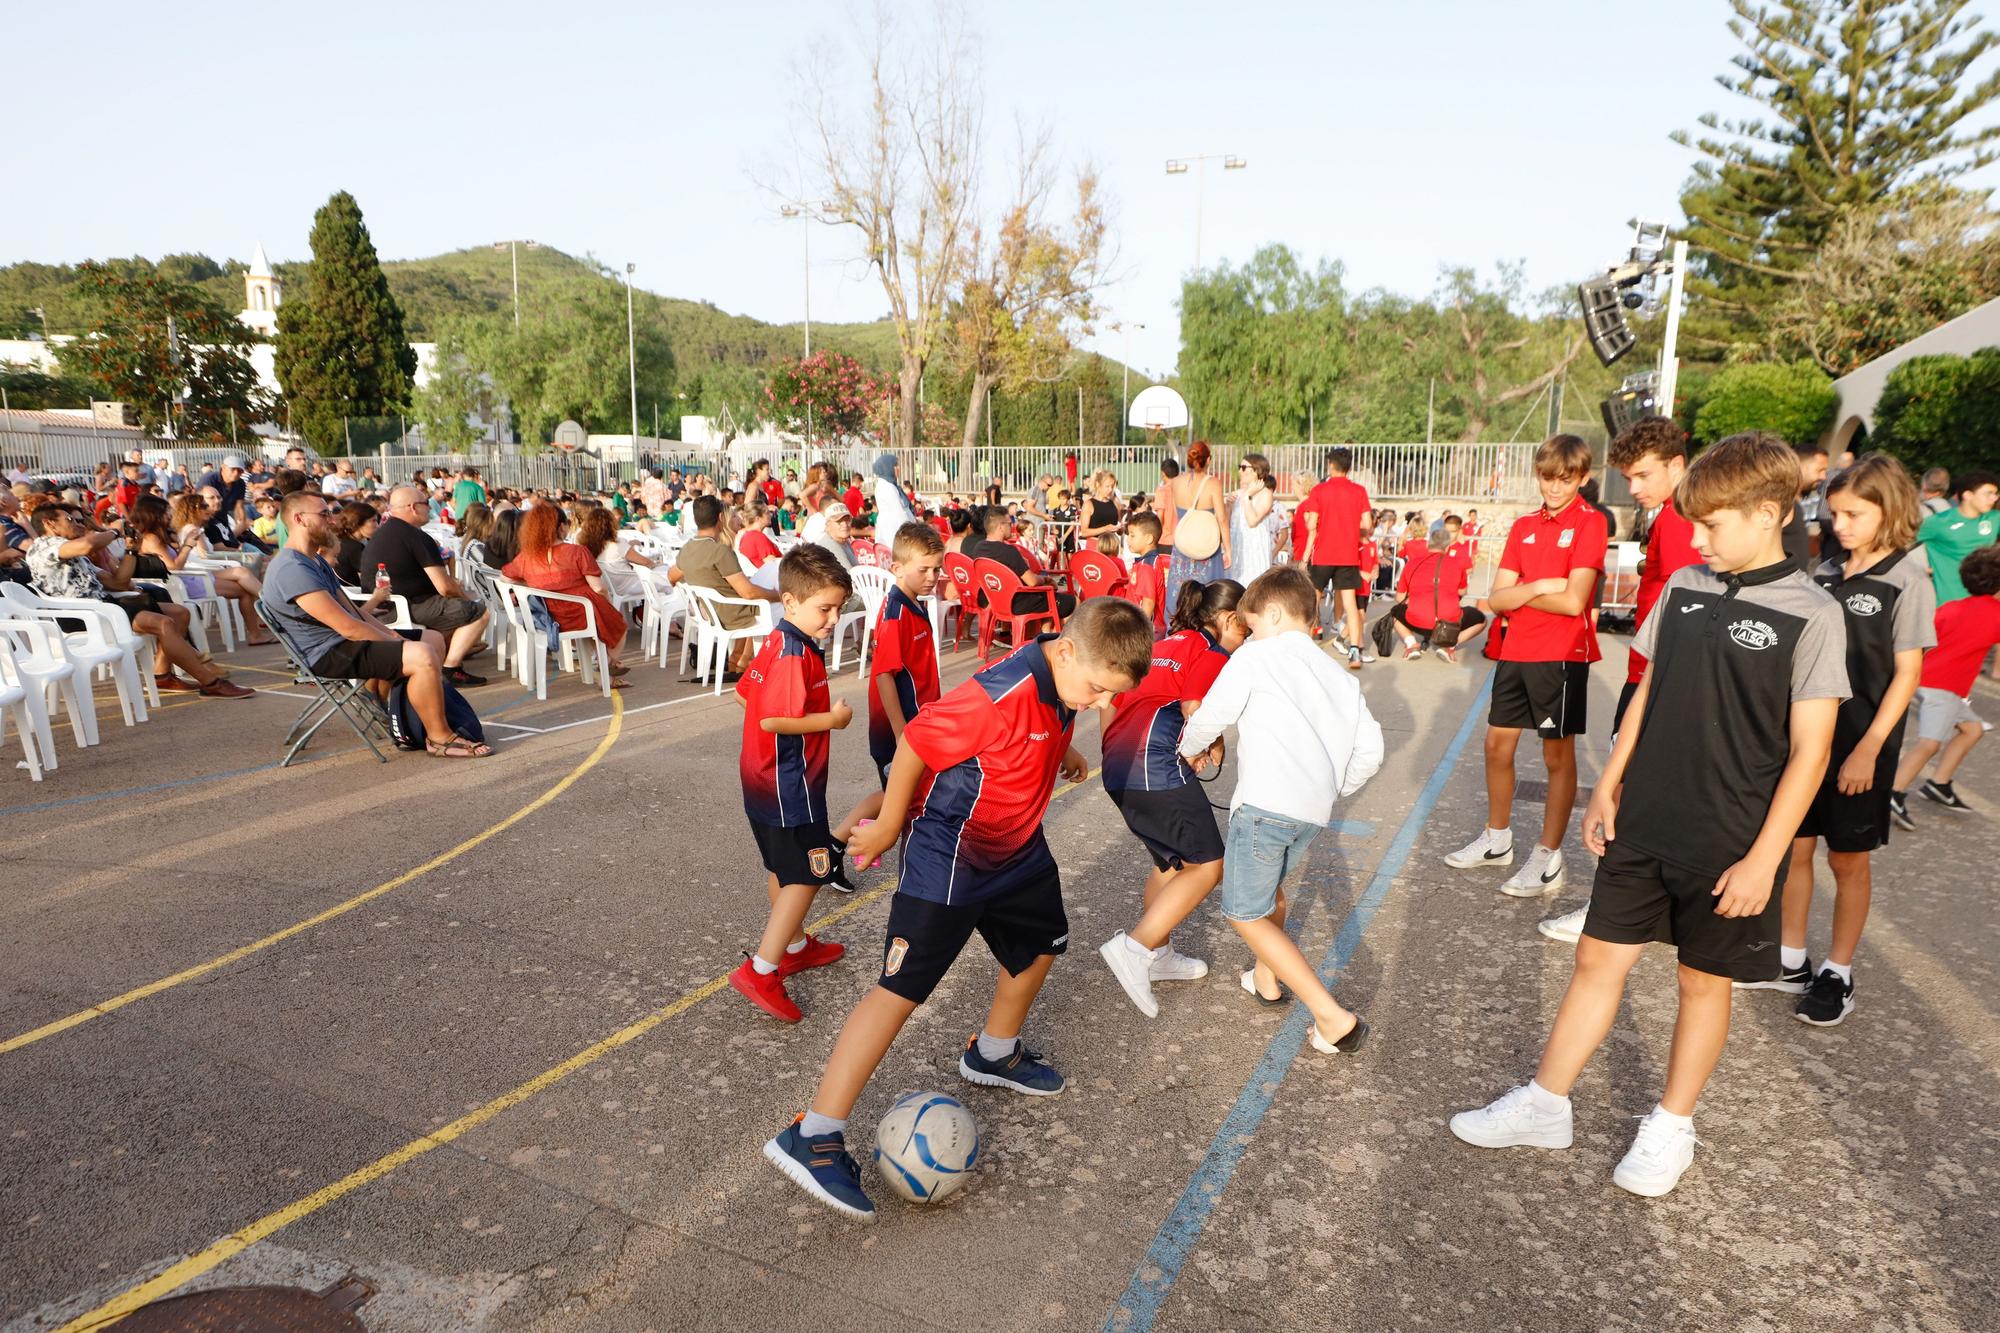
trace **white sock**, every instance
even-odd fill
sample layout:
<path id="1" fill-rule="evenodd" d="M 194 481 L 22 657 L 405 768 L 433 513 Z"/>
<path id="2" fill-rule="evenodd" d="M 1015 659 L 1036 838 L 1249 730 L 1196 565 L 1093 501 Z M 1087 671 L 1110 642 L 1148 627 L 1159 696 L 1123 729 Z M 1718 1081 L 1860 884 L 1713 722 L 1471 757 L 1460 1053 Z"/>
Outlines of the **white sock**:
<path id="1" fill-rule="evenodd" d="M 1565 1096 L 1559 1096 L 1542 1087 L 1537 1081 L 1531 1080 L 1529 1086 L 1529 1096 L 1532 1103 L 1537 1109 L 1547 1111 L 1558 1111 L 1568 1109 L 1571 1100 Z"/>
<path id="2" fill-rule="evenodd" d="M 1551 868 L 1561 863 L 1563 854 L 1561 848 L 1551 848 L 1543 847 L 1538 844 L 1535 850 L 1546 853 L 1549 865 Z"/>
<path id="3" fill-rule="evenodd" d="M 994 1037 L 982 1030 L 977 1038 L 977 1048 L 982 1058 L 992 1062 L 1013 1054 L 1019 1043 L 1018 1037 L 1003 1039 Z"/>
<path id="4" fill-rule="evenodd" d="M 1150 958 L 1156 955 L 1156 951 L 1149 949 L 1128 934 L 1121 934 L 1121 938 L 1126 949 L 1136 955 L 1142 955 Z"/>
<path id="5" fill-rule="evenodd" d="M 1487 828 L 1486 833 L 1488 844 L 1496 848 L 1511 847 L 1512 841 L 1511 828 L 1503 829 Z"/>
<path id="6" fill-rule="evenodd" d="M 843 1133 L 848 1122 L 845 1118 L 839 1119 L 808 1111 L 800 1122 L 800 1133 L 809 1140 L 830 1133 Z"/>
<path id="7" fill-rule="evenodd" d="M 1803 947 L 1795 948 L 1781 945 L 1781 966 L 1787 970 L 1795 970 L 1803 968 L 1807 961 L 1807 950 Z"/>
<path id="8" fill-rule="evenodd" d="M 1652 1115 L 1675 1128 L 1692 1130 L 1693 1120 L 1692 1116 L 1679 1116 L 1665 1111 L 1663 1106 L 1656 1105 Z"/>
<path id="9" fill-rule="evenodd" d="M 777 964 L 766 962 L 760 955 L 752 954 L 751 959 L 753 969 L 757 975 L 769 975 L 778 971 Z"/>
<path id="10" fill-rule="evenodd" d="M 803 950 L 807 946 L 810 941 L 810 937 L 804 937 L 789 944 L 784 951 L 788 954 L 796 954 Z"/>
<path id="11" fill-rule="evenodd" d="M 1852 976 L 1852 965 L 1843 965 L 1835 963 L 1829 960 L 1822 964 L 1822 970 L 1832 970 L 1843 983 L 1851 984 Z"/>

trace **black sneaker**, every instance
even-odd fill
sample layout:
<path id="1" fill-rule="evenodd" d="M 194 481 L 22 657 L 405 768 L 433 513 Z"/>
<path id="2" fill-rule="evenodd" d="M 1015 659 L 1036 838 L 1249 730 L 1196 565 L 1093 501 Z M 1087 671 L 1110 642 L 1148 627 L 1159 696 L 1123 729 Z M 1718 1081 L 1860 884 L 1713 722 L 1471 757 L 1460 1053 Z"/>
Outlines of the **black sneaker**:
<path id="1" fill-rule="evenodd" d="M 1853 1009 L 1853 982 L 1844 981 L 1829 967 L 1821 970 L 1795 1008 L 1795 1015 L 1800 1021 L 1817 1026 L 1837 1026 Z"/>
<path id="2" fill-rule="evenodd" d="M 1898 791 L 1892 791 L 1889 798 L 1889 806 L 1892 817 L 1898 826 L 1907 831 L 1914 831 L 1917 827 L 1908 812 L 1906 793 Z"/>
<path id="3" fill-rule="evenodd" d="M 836 838 L 831 840 L 831 849 L 833 853 L 833 864 L 829 885 L 839 892 L 845 894 L 855 893 L 856 886 L 849 878 L 846 872 L 846 860 L 847 844 Z"/>
<path id="4" fill-rule="evenodd" d="M 449 683 L 460 688 L 469 688 L 482 686 L 488 683 L 487 678 L 469 672 L 460 667 L 447 667 L 444 673 L 444 679 Z"/>
<path id="5" fill-rule="evenodd" d="M 1971 808 L 1957 797 L 1950 782 L 1942 783 L 1927 779 L 1919 789 L 1921 795 L 1951 811 L 1960 812 L 1968 812 Z"/>
<path id="6" fill-rule="evenodd" d="M 1768 990 L 1797 995 L 1805 993 L 1813 981 L 1812 966 L 1809 959 L 1796 969 L 1781 967 L 1780 975 L 1775 979 L 1759 981 L 1733 981 L 1733 988 L 1739 990 Z"/>

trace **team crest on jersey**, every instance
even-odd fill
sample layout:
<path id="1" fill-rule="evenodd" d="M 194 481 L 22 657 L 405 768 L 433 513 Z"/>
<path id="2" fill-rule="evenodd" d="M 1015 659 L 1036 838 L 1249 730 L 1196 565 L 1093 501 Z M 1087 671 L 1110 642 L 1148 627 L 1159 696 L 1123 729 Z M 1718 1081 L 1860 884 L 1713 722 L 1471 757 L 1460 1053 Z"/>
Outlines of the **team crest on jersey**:
<path id="1" fill-rule="evenodd" d="M 808 855 L 808 863 L 811 874 L 817 878 L 825 878 L 830 874 L 832 865 L 830 848 L 809 848 Z"/>
<path id="2" fill-rule="evenodd" d="M 1561 548 L 1567 548 L 1572 545 L 1575 534 L 1575 529 L 1564 529 L 1559 535 L 1557 545 Z"/>
<path id="3" fill-rule="evenodd" d="M 1732 623 L 1729 627 L 1730 636 L 1739 646 L 1758 651 L 1767 649 L 1778 643 L 1778 634 L 1772 627 L 1760 621 L 1744 619 Z"/>
<path id="4" fill-rule="evenodd" d="M 884 975 L 892 976 L 896 975 L 905 959 L 909 946 L 907 940 L 901 937 L 894 937 L 891 941 L 887 950 L 883 967 Z"/>
<path id="5" fill-rule="evenodd" d="M 1881 600 L 1875 596 L 1864 592 L 1851 595 L 1846 601 L 1846 608 L 1856 616 L 1871 617 L 1879 613 L 1884 608 Z"/>

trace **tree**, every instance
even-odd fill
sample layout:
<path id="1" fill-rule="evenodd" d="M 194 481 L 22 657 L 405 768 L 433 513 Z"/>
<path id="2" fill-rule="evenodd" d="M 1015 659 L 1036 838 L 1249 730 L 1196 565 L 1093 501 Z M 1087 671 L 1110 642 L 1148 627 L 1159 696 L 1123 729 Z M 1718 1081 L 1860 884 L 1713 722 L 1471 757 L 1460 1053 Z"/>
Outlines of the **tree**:
<path id="1" fill-rule="evenodd" d="M 1707 386 L 1707 396 L 1695 417 L 1695 438 L 1704 445 L 1743 431 L 1766 431 L 1794 444 L 1815 440 L 1831 425 L 1838 399 L 1826 374 L 1808 361 L 1789 363 L 1752 363 L 1729 366 L 1716 373 Z"/>
<path id="2" fill-rule="evenodd" d="M 1794 357 L 1808 357 L 1831 375 L 1839 376 L 2000 295 L 2000 228 L 1982 196 L 1930 184 L 1903 190 L 1878 206 L 1852 209 L 1836 223 L 1824 245 L 1773 309 L 1772 332 L 1778 352 Z"/>
<path id="3" fill-rule="evenodd" d="M 1718 77 L 1719 84 L 1763 109 L 1743 119 L 1700 118 L 1707 135 L 1676 134 L 1675 139 L 1702 155 L 1681 201 L 1694 257 L 1689 315 L 1680 327 L 1687 355 L 1718 361 L 1733 347 L 1761 345 L 1774 306 L 1810 263 L 1845 212 L 1877 206 L 1900 188 L 1922 181 L 1946 181 L 1994 161 L 2000 126 L 1966 127 L 2000 92 L 2000 72 L 1964 88 L 1963 80 L 1996 40 L 1992 33 L 1974 30 L 1963 0 L 1781 0 L 1768 7 L 1753 0 L 1729 0 L 1736 15 L 1727 26 L 1745 49 L 1732 59 L 1738 73 Z"/>
<path id="4" fill-rule="evenodd" d="M 136 411 L 143 429 L 190 439 L 229 439 L 238 425 L 245 429 L 270 415 L 271 405 L 248 358 L 252 333 L 213 301 L 189 285 L 157 276 L 127 277 L 93 262 L 78 269 L 78 282 L 103 315 L 99 328 L 61 347 L 57 354 L 62 377 L 95 386 L 105 398 L 124 402 Z"/>
<path id="5" fill-rule="evenodd" d="M 343 443 L 345 418 L 393 415 L 409 403 L 417 358 L 406 337 L 401 309 L 391 294 L 357 202 L 345 191 L 336 193 L 316 212 L 311 235 L 312 261 L 279 310 L 275 369 L 297 428 L 314 447 L 325 448 Z"/>
<path id="6" fill-rule="evenodd" d="M 416 392 L 413 413 L 428 445 L 453 454 L 469 452 L 482 436 L 474 418 L 496 420 L 501 410 L 500 398 L 487 376 L 474 366 L 467 351 L 463 331 L 451 330 L 437 346 L 426 385 Z"/>
<path id="7" fill-rule="evenodd" d="M 692 411 L 707 417 L 725 446 L 737 436 L 753 429 L 758 422 L 772 417 L 771 404 L 766 395 L 764 377 L 748 366 L 716 363 L 685 382 L 680 394 L 682 412 Z"/>
<path id="8" fill-rule="evenodd" d="M 1956 473 L 1992 465 L 2000 456 L 2000 348 L 1988 347 L 1965 357 L 1945 355 L 1912 357 L 1898 365 L 1889 374 L 1877 406 L 1872 444 L 1900 458 L 1914 473 L 1933 466 L 1945 467 Z"/>
<path id="9" fill-rule="evenodd" d="M 1239 269 L 1225 263 L 1184 280 L 1181 301 L 1182 340 L 1179 363 L 1183 387 L 1199 432 L 1221 441 L 1259 444 L 1306 438 L 1311 413 L 1325 406 L 1347 363 L 1344 326 L 1348 307 L 1339 264 L 1324 261 L 1312 271 L 1285 245 L 1266 245 Z"/>
<path id="10" fill-rule="evenodd" d="M 833 443 L 864 434 L 877 405 L 885 398 L 883 387 L 854 359 L 838 352 L 817 352 L 809 358 L 781 361 L 771 369 L 765 388 L 766 414 L 782 428 L 797 433 L 813 444 Z"/>
<path id="11" fill-rule="evenodd" d="M 1502 263 L 1498 285 L 1482 286 L 1472 268 L 1448 268 L 1434 300 L 1445 330 L 1437 351 L 1437 376 L 1457 399 L 1465 419 L 1459 438 L 1464 442 L 1477 442 L 1500 409 L 1541 394 L 1576 361 L 1587 340 L 1575 318 L 1536 320 L 1516 310 L 1523 301 L 1523 265 Z"/>
<path id="12" fill-rule="evenodd" d="M 885 9 L 877 8 L 866 61 L 867 108 L 851 130 L 833 110 L 827 80 L 832 63 L 816 59 L 800 83 L 810 91 L 802 119 L 815 127 L 818 187 L 812 193 L 832 202 L 832 218 L 860 233 L 865 261 L 880 277 L 898 341 L 899 441 L 906 446 L 922 442 L 918 419 L 919 385 L 943 335 L 947 303 L 959 286 L 973 207 L 983 106 L 982 75 L 973 38 L 961 12 L 939 4 L 917 47 L 902 41 Z"/>

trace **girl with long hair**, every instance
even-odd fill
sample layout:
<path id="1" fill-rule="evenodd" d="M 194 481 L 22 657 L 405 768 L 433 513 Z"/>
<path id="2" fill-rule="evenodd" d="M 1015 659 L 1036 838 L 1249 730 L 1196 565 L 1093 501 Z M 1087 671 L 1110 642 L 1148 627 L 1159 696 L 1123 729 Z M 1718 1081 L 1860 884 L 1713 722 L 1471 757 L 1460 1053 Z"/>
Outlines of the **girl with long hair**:
<path id="1" fill-rule="evenodd" d="M 167 571 L 182 572 L 189 560 L 203 553 L 195 541 L 176 535 L 168 503 L 156 496 L 142 493 L 134 503 L 129 518 L 140 560 L 139 577 L 146 577 L 150 568 L 163 578 Z M 265 646 L 276 642 L 254 610 L 262 584 L 250 571 L 236 566 L 199 570 L 199 575 L 217 595 L 236 600 L 247 632 L 244 646 Z M 191 529 L 198 540 L 200 528 L 193 505 L 181 505 L 181 513 L 191 521 L 179 530 L 183 535 Z M 148 559 L 158 562 L 157 566 L 147 564 Z M 209 590 L 197 588 L 198 595 Z"/>

